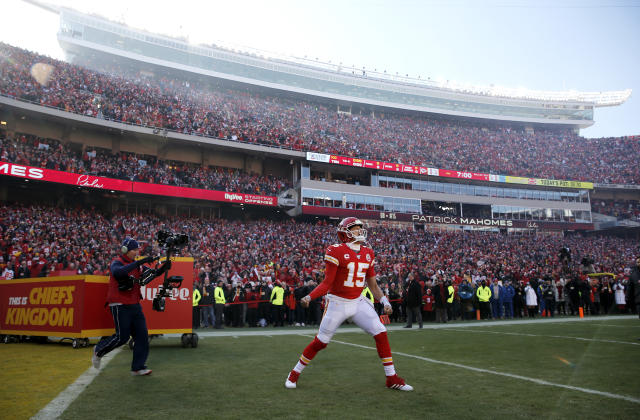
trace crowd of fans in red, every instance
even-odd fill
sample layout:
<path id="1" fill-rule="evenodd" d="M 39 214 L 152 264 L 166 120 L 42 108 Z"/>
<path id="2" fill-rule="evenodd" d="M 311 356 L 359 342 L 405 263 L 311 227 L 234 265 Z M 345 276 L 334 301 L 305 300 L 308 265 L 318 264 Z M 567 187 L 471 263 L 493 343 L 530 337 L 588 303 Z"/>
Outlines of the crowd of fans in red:
<path id="1" fill-rule="evenodd" d="M 141 74 L 104 74 L 52 59 L 4 44 L 0 44 L 0 94 L 95 117 L 200 135 L 279 147 L 459 170 L 556 179 L 568 179 L 606 183 L 637 184 L 640 180 L 640 169 L 637 164 L 640 147 L 638 137 L 585 139 L 567 130 L 537 129 L 535 134 L 507 126 L 414 116 L 390 115 L 342 115 L 322 104 L 217 87 L 211 82 L 205 86 L 192 82 L 145 76 Z M 54 69 L 45 84 L 37 83 L 30 73 L 35 63 L 50 64 Z"/>
<path id="2" fill-rule="evenodd" d="M 12 270 L 10 277 L 35 277 L 63 271 L 92 274 L 107 274 L 109 265 L 125 235 L 131 235 L 143 243 L 141 253 L 146 255 L 161 253 L 154 241 L 158 230 L 163 229 L 190 235 L 189 245 L 180 252 L 196 259 L 195 270 L 199 277 L 208 277 L 213 282 L 220 280 L 231 282 L 255 280 L 257 275 L 292 286 L 309 279 L 322 280 L 324 249 L 337 241 L 335 226 L 323 222 L 316 224 L 303 223 L 290 220 L 281 222 L 262 220 L 240 222 L 228 220 L 120 214 L 108 216 L 95 209 L 76 209 L 14 204 L 0 207 L 0 273 L 7 277 L 6 269 Z M 376 269 L 381 281 L 395 283 L 403 281 L 410 271 L 423 280 L 440 273 L 449 278 L 463 275 L 484 276 L 488 281 L 508 274 L 517 281 L 537 276 L 561 276 L 558 249 L 564 246 L 571 248 L 574 262 L 586 257 L 594 260 L 594 271 L 621 273 L 634 262 L 638 251 L 637 242 L 612 237 L 538 236 L 533 240 L 528 236 L 502 235 L 497 233 L 463 232 L 436 233 L 423 230 L 411 231 L 380 227 L 370 227 L 368 241 L 377 254 Z"/>
<path id="3" fill-rule="evenodd" d="M 70 172 L 152 183 L 163 184 L 250 194 L 276 195 L 292 186 L 291 182 L 282 178 L 268 175 L 249 174 L 235 169 L 159 160 L 154 156 L 122 152 L 114 155 L 109 150 L 97 148 L 88 148 L 84 151 L 75 151 L 56 140 L 21 134 L 16 135 L 14 139 L 8 138 L 0 129 L 0 161 L 8 162 Z M 620 220 L 640 221 L 640 203 L 636 200 L 612 200 L 594 199 L 591 204 L 594 212 L 617 217 Z M 435 209 L 430 209 L 430 213 L 436 214 Z"/>
<path id="4" fill-rule="evenodd" d="M 181 162 L 164 161 L 151 156 L 122 152 L 114 154 L 107 150 L 98 148 L 89 148 L 84 151 L 74 151 L 57 140 L 45 139 L 33 136 L 20 134 L 14 139 L 8 139 L 0 130 L 0 161 L 83 174 L 88 174 L 135 181 L 223 191 L 274 196 L 291 187 L 292 183 L 282 178 L 269 175 L 250 174 L 237 169 L 192 164 Z"/>
<path id="5" fill-rule="evenodd" d="M 593 199 L 591 203 L 593 212 L 607 215 L 614 216 L 619 220 L 628 220 L 640 222 L 640 202 L 637 200 L 627 200 Z"/>

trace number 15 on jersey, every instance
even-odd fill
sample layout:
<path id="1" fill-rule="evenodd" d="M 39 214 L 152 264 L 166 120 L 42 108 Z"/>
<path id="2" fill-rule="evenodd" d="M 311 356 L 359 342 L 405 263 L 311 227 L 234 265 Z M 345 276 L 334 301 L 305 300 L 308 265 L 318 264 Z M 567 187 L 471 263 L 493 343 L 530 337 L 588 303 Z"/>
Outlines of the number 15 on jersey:
<path id="1" fill-rule="evenodd" d="M 365 283 L 366 273 L 370 265 L 369 263 L 357 262 L 349 262 L 347 265 L 348 273 L 347 278 L 344 283 L 344 287 L 364 287 Z M 353 282 L 355 277 L 355 283 Z"/>

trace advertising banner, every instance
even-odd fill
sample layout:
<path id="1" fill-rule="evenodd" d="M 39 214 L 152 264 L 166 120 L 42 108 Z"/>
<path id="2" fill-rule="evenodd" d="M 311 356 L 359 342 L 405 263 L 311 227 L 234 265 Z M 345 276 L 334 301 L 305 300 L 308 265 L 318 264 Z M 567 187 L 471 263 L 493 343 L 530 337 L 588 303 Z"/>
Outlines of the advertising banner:
<path id="1" fill-rule="evenodd" d="M 198 199 L 212 201 L 218 201 L 266 206 L 277 206 L 277 197 L 202 189 L 191 188 L 166 185 L 127 181 L 98 176 L 71 173 L 9 163 L 0 161 L 0 175 L 5 175 L 40 181 L 52 182 L 91 188 L 166 196 Z"/>
<path id="2" fill-rule="evenodd" d="M 104 297 L 107 291 L 108 278 L 101 276 L 85 276 L 81 275 L 43 278 L 8 280 L 0 282 L 0 330 L 1 334 L 71 337 L 69 338 L 109 335 L 113 333 L 113 321 L 111 315 L 104 307 Z"/>
<path id="3" fill-rule="evenodd" d="M 359 210 L 316 206 L 303 206 L 303 214 L 328 216 L 333 217 L 347 217 L 352 216 L 368 220 L 378 220 L 391 221 L 410 222 L 418 224 L 439 224 L 473 226 L 491 227 L 500 228 L 520 228 L 546 230 L 593 230 L 595 226 L 591 223 L 559 222 L 482 218 L 451 216 L 437 216 L 402 213 L 383 211 Z"/>
<path id="4" fill-rule="evenodd" d="M 222 201 L 226 202 L 268 206 L 277 206 L 277 197 L 228 192 L 191 188 L 157 184 L 152 184 L 137 182 L 133 182 L 133 192 L 137 193 L 176 197 L 197 199 L 213 201 Z"/>
<path id="5" fill-rule="evenodd" d="M 452 170 L 385 162 L 333 155 L 330 155 L 307 152 L 307 160 L 312 161 L 357 167 L 361 167 L 405 173 L 443 177 L 461 179 L 530 185 L 583 189 L 593 189 L 593 183 L 589 182 L 557 180 L 519 177 L 480 173 L 465 171 Z"/>
<path id="6" fill-rule="evenodd" d="M 0 174 L 23 178 L 33 180 L 45 181 L 98 189 L 131 192 L 132 182 L 128 181 L 109 178 L 90 175 L 79 174 L 27 166 L 4 162 L 0 162 Z"/>
<path id="7" fill-rule="evenodd" d="M 172 266 L 167 276 L 183 276 L 183 281 L 180 288 L 172 291 L 171 297 L 166 298 L 166 308 L 164 312 L 160 312 L 152 310 L 152 301 L 157 292 L 158 288 L 163 282 L 164 276 L 161 276 L 140 289 L 143 296 L 141 303 L 147 322 L 149 334 L 192 333 L 192 308 L 193 270 L 194 262 L 193 258 L 187 257 L 171 257 Z"/>
<path id="8" fill-rule="evenodd" d="M 0 282 L 0 333 L 10 335 L 24 335 L 78 338 L 97 337 L 114 334 L 113 320 L 109 307 L 105 306 L 109 280 L 107 276 L 76 275 L 78 276 L 67 276 L 9 280 Z M 191 333 L 192 329 L 193 258 L 177 257 L 172 259 L 172 266 L 168 276 L 176 275 L 184 277 L 181 287 L 173 290 L 171 296 L 166 299 L 166 310 L 162 312 L 152 311 L 152 300 L 163 280 L 163 275 L 141 289 L 143 298 L 141 302 L 150 334 L 179 333 Z"/>

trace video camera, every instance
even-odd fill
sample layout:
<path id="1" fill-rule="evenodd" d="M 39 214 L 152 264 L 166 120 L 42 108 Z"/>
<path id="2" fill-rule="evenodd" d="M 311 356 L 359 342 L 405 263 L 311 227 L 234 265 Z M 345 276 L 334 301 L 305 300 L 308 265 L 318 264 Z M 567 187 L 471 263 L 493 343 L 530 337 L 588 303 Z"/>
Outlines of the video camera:
<path id="1" fill-rule="evenodd" d="M 172 276 L 167 278 L 159 288 L 158 292 L 154 298 L 153 297 L 152 306 L 153 310 L 161 312 L 165 311 L 165 298 L 169 296 L 172 289 L 180 287 L 183 280 L 183 276 Z"/>
<path id="2" fill-rule="evenodd" d="M 168 250 L 174 250 L 183 247 L 188 244 L 189 239 L 188 235 L 184 234 L 175 234 L 168 231 L 160 230 L 157 234 L 157 240 L 160 246 Z"/>
<path id="3" fill-rule="evenodd" d="M 584 267 L 594 264 L 594 260 L 588 256 L 584 256 L 581 261 L 581 265 L 586 266 Z"/>
<path id="4" fill-rule="evenodd" d="M 569 248 L 565 247 L 561 247 L 559 251 L 559 257 L 560 261 L 571 261 L 571 253 Z"/>
<path id="5" fill-rule="evenodd" d="M 162 285 L 159 286 L 157 294 L 153 297 L 152 306 L 153 310 L 161 312 L 165 311 L 165 299 L 170 296 L 171 290 L 179 288 L 183 280 L 183 276 L 172 276 L 168 277 L 168 272 L 171 265 L 171 254 L 179 248 L 182 248 L 188 244 L 189 238 L 187 234 L 177 234 L 167 231 L 162 230 L 157 233 L 157 240 L 160 246 L 166 250 L 166 258 L 163 267 L 166 267 L 164 280 Z"/>

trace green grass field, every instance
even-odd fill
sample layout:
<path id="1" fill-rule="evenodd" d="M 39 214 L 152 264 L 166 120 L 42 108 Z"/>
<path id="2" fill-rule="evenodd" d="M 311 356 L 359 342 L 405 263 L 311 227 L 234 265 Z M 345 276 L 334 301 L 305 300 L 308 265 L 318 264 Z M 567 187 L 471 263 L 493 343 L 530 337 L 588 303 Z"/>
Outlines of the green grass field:
<path id="1" fill-rule="evenodd" d="M 181 349 L 178 338 L 160 338 L 152 341 L 148 364 L 155 372 L 149 377 L 130 377 L 131 352 L 122 350 L 67 409 L 60 418 L 73 419 L 92 417 L 126 419 L 157 418 L 398 418 L 402 419 L 419 418 L 637 418 L 640 407 L 640 340 L 640 323 L 636 318 L 614 319 L 600 318 L 579 322 L 512 325 L 451 323 L 444 328 L 407 330 L 392 328 L 389 333 L 397 371 L 415 388 L 414 392 L 391 391 L 384 387 L 384 375 L 372 338 L 362 332 L 342 332 L 335 335 L 332 343 L 318 355 L 302 374 L 295 390 L 284 389 L 284 379 L 314 333 L 262 336 L 246 336 L 248 332 L 279 333 L 268 329 L 223 330 L 237 336 L 202 336 L 198 348 Z M 89 368 L 90 348 L 79 351 L 67 348 L 68 353 L 81 352 Z M 14 344 L 2 346 L 3 351 L 34 345 Z"/>

